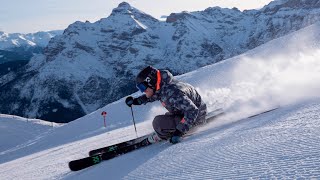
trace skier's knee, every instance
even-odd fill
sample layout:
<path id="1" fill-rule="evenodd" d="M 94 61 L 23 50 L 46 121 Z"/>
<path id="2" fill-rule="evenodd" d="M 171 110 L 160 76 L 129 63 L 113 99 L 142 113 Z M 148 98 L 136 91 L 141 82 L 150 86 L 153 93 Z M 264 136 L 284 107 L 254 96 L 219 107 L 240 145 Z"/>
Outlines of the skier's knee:
<path id="1" fill-rule="evenodd" d="M 159 129 L 161 119 L 160 115 L 159 115 L 155 117 L 152 124 L 154 129 L 155 130 Z"/>

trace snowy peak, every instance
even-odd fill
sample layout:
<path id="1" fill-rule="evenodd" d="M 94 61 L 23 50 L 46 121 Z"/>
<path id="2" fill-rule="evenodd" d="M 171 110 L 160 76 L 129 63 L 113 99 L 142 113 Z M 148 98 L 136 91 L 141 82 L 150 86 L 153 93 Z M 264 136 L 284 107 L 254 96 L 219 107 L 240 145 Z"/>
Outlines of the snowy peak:
<path id="1" fill-rule="evenodd" d="M 55 31 L 41 32 L 40 32 L 24 34 L 18 33 L 10 33 L 0 32 L 0 49 L 3 50 L 9 50 L 14 48 L 27 47 L 25 48 L 36 46 L 45 47 L 48 43 L 51 38 L 62 33 L 62 31 L 58 30 Z"/>
<path id="2" fill-rule="evenodd" d="M 153 19 L 157 20 L 156 19 L 149 15 L 133 7 L 128 3 L 127 2 L 123 2 L 119 4 L 118 7 L 113 9 L 111 15 L 112 16 L 122 16 L 120 15 L 133 16 L 143 18 L 148 18 Z"/>
<path id="3" fill-rule="evenodd" d="M 131 6 L 130 6 L 126 8 L 125 8 L 122 6 L 118 6 L 117 8 L 113 9 L 110 15 L 111 17 L 113 16 L 126 15 L 130 15 L 131 13 L 130 8 L 131 10 Z"/>
<path id="4" fill-rule="evenodd" d="M 186 11 L 184 11 L 180 13 L 172 13 L 167 17 L 166 22 L 168 23 L 172 23 L 178 21 L 180 21 L 186 19 L 192 15 L 188 12 Z"/>
<path id="5" fill-rule="evenodd" d="M 43 48 L 48 45 L 48 42 L 55 36 L 62 34 L 62 31 L 56 31 L 40 32 L 24 34 L 18 33 L 10 33 L 0 32 L 0 64 L 2 64 L 7 62 L 18 61 L 29 61 L 31 57 L 35 54 L 43 53 L 42 52 Z"/>
<path id="6" fill-rule="evenodd" d="M 126 2 L 123 2 L 119 4 L 117 8 L 113 9 L 112 14 L 123 13 L 127 13 L 128 11 L 132 11 L 133 9 L 130 4 Z"/>
<path id="7" fill-rule="evenodd" d="M 147 14 L 133 7 L 128 3 L 127 2 L 123 2 L 119 4 L 117 8 L 113 9 L 112 14 L 111 12 L 110 18 L 118 18 L 116 19 L 123 18 L 130 18 L 139 21 L 143 23 L 158 22 L 158 20 Z"/>

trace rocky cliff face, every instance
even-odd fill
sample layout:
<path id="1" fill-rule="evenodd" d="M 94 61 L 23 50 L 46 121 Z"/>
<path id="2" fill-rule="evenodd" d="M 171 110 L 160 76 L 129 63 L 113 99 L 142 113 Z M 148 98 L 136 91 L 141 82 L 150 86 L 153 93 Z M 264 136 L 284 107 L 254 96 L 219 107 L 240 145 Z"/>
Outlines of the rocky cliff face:
<path id="1" fill-rule="evenodd" d="M 306 1 L 302 0 L 284 0 L 273 2 L 261 9 L 242 12 L 235 8 L 231 9 L 225 9 L 217 7 L 208 8 L 203 11 L 174 13 L 167 17 L 166 22 L 159 21 L 124 2 L 112 11 L 111 15 L 94 23 L 86 22 L 76 22 L 72 24 L 59 36 L 54 37 L 44 50 L 44 54 L 34 57 L 25 68 L 16 73 L 8 73 L 0 79 L 1 94 L 0 98 L 1 102 L 6 102 L 0 104 L 1 113 L 15 114 L 40 118 L 57 122 L 67 122 L 82 116 L 135 91 L 134 76 L 145 66 L 152 65 L 158 68 L 171 70 L 175 74 L 181 74 L 222 60 L 242 53 L 273 39 L 305 27 L 319 21 L 320 14 L 319 5 L 319 0 Z"/>

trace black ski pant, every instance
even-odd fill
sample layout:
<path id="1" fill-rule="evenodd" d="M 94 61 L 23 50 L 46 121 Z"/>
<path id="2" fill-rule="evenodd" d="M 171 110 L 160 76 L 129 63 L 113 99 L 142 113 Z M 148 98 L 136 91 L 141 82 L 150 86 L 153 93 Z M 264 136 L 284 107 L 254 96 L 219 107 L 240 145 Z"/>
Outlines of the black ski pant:
<path id="1" fill-rule="evenodd" d="M 161 139 L 169 139 L 176 130 L 176 127 L 177 125 L 181 120 L 183 116 L 179 115 L 159 115 L 155 117 L 153 121 L 153 127 L 155 131 Z"/>
<path id="2" fill-rule="evenodd" d="M 155 131 L 161 139 L 165 139 L 166 140 L 172 137 L 172 134 L 176 131 L 176 127 L 183 117 L 183 115 L 173 115 L 169 113 L 168 113 L 164 115 L 159 115 L 154 118 L 153 123 L 153 127 Z M 206 109 L 206 105 L 201 111 L 196 121 L 196 124 L 193 124 L 192 127 L 205 123 Z"/>

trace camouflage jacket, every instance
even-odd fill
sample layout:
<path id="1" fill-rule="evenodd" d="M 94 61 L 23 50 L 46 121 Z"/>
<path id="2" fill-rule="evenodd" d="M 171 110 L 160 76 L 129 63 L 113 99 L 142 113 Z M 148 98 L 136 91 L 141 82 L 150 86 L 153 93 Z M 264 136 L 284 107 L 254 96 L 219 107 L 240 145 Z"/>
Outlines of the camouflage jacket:
<path id="1" fill-rule="evenodd" d="M 198 121 L 203 121 L 205 117 L 206 113 L 206 104 L 202 101 L 201 97 L 198 93 L 194 87 L 189 84 L 176 80 L 170 72 L 166 70 L 160 70 L 161 78 L 160 89 L 154 93 L 153 97 L 147 98 L 145 94 L 137 98 L 143 104 L 144 104 L 158 100 L 161 101 L 162 105 L 168 110 L 170 114 L 174 114 L 183 116 L 186 121 L 189 125 L 194 125 L 198 123 Z"/>

